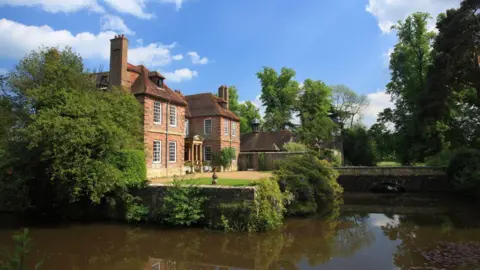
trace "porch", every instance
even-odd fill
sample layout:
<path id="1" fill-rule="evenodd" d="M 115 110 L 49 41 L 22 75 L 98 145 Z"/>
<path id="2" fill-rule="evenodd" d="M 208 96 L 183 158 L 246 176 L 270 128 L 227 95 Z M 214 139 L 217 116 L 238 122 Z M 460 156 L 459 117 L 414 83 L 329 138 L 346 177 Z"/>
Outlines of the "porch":
<path id="1" fill-rule="evenodd" d="M 190 168 L 190 173 L 192 173 L 192 167 L 194 172 L 204 172 L 203 163 L 203 138 L 197 135 L 189 138 L 185 138 L 184 155 L 185 166 Z"/>

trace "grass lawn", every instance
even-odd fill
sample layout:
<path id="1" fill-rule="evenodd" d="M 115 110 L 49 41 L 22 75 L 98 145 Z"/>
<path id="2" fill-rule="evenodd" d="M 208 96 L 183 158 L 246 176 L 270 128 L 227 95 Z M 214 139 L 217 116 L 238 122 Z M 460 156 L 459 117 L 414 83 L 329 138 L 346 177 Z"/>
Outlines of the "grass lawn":
<path id="1" fill-rule="evenodd" d="M 403 166 L 399 163 L 394 161 L 384 161 L 380 162 L 377 162 L 377 166 L 384 167 L 388 167 Z M 419 166 L 417 167 L 426 166 L 426 164 L 424 163 L 414 163 L 413 166 Z"/>
<path id="2" fill-rule="evenodd" d="M 378 161 L 377 166 L 384 167 L 388 167 L 401 166 L 401 164 L 397 162 L 393 161 L 381 161 L 383 162 L 379 162 Z"/>
<path id="3" fill-rule="evenodd" d="M 253 185 L 254 180 L 242 179 L 217 179 L 217 185 L 232 186 L 249 186 Z M 181 181 L 182 184 L 207 185 L 211 185 L 213 179 L 209 178 L 199 178 L 197 179 L 189 179 Z"/>

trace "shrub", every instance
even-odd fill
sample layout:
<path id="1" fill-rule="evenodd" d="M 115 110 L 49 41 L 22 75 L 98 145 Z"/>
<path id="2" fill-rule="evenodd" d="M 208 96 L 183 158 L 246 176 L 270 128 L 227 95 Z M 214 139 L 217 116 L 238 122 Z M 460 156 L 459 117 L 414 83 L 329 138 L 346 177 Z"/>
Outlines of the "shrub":
<path id="1" fill-rule="evenodd" d="M 235 148 L 231 147 L 225 147 L 218 152 L 213 154 L 213 161 L 214 165 L 223 167 L 226 169 L 231 167 L 232 162 L 235 158 L 236 157 Z"/>
<path id="2" fill-rule="evenodd" d="M 284 196 L 280 190 L 278 184 L 275 180 L 270 178 L 270 179 L 259 180 L 256 184 L 256 195 L 255 200 L 251 202 L 231 203 L 226 203 L 220 204 L 218 208 L 220 220 L 211 222 L 213 227 L 218 229 L 222 229 L 226 231 L 238 231 L 259 232 L 272 230 L 280 227 L 283 223 L 283 215 L 285 211 L 284 202 Z"/>
<path id="3" fill-rule="evenodd" d="M 287 142 L 289 143 L 284 144 L 283 148 L 288 152 L 304 152 L 308 151 L 308 150 L 307 146 L 301 143 L 291 142 Z"/>
<path id="4" fill-rule="evenodd" d="M 458 151 L 452 150 L 444 150 L 434 155 L 426 158 L 425 161 L 426 165 L 446 168 L 448 167 L 451 161 L 455 155 Z"/>
<path id="5" fill-rule="evenodd" d="M 15 247 L 13 253 L 5 252 L 6 256 L 6 262 L 0 261 L 0 270 L 23 269 L 26 264 L 26 258 L 30 257 L 28 256 L 33 246 L 32 241 L 29 236 L 29 230 L 25 228 L 22 234 L 18 233 L 14 234 L 12 238 L 14 242 Z M 44 259 L 35 265 L 34 269 L 38 270 L 42 266 Z"/>
<path id="6" fill-rule="evenodd" d="M 448 167 L 447 172 L 447 176 L 455 191 L 463 195 L 474 197 L 478 197 L 480 194 L 480 150 L 474 149 L 468 149 L 466 150 L 462 150 L 455 154 Z"/>
<path id="7" fill-rule="evenodd" d="M 175 177 L 172 188 L 168 188 L 164 197 L 161 212 L 161 221 L 166 224 L 177 226 L 189 226 L 197 223 L 204 217 L 203 210 L 203 204 L 206 200 L 206 198 L 202 196 L 199 188 L 192 185 L 188 186 L 182 185 L 180 180 Z"/>
<path id="8" fill-rule="evenodd" d="M 287 213 L 291 215 L 303 215 L 312 214 L 321 210 L 322 207 L 326 207 L 343 193 L 343 189 L 336 181 L 338 174 L 328 162 L 320 159 L 312 155 L 303 155 L 301 156 L 294 156 L 280 162 L 280 169 L 275 171 L 274 174 L 279 184 L 282 191 L 287 191 L 293 195 L 293 199 L 287 208 Z"/>
<path id="9" fill-rule="evenodd" d="M 147 178 L 147 173 L 145 159 L 145 155 L 143 151 L 139 150 L 122 150 L 111 155 L 109 161 L 118 169 L 122 172 L 122 176 L 123 182 L 129 185 L 137 185 L 143 183 Z"/>

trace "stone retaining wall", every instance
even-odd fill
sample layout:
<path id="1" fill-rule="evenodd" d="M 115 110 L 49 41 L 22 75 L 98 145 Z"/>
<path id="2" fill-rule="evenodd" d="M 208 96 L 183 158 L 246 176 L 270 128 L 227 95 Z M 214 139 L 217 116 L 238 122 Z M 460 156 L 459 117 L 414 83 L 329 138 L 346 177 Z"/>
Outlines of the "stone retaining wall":
<path id="1" fill-rule="evenodd" d="M 236 187 L 215 185 L 199 185 L 194 187 L 200 188 L 201 194 L 209 199 L 209 204 L 213 205 L 221 203 L 230 203 L 239 202 L 250 201 L 254 200 L 256 191 L 255 187 Z M 161 206 L 162 200 L 165 195 L 165 193 L 168 188 L 172 188 L 172 184 L 151 184 L 149 187 L 141 191 L 139 195 L 142 199 L 145 205 L 147 206 L 156 208 Z"/>
<path id="2" fill-rule="evenodd" d="M 337 169 L 340 174 L 337 180 L 339 184 L 343 187 L 345 191 L 370 191 L 376 186 L 384 184 L 391 184 L 402 187 L 407 192 L 447 192 L 451 190 L 445 173 L 441 168 L 433 167 L 339 167 Z"/>

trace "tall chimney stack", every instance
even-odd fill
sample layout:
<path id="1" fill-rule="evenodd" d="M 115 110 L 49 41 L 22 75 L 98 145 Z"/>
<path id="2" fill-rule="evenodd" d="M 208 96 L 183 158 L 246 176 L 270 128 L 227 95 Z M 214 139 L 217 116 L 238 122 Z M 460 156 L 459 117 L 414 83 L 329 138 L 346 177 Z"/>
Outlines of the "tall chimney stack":
<path id="1" fill-rule="evenodd" d="M 128 53 L 128 39 L 123 35 L 118 35 L 113 39 L 111 39 L 110 64 L 110 76 L 109 80 L 110 82 L 110 86 L 126 86 L 128 79 L 127 65 Z"/>
<path id="2" fill-rule="evenodd" d="M 228 87 L 225 85 L 221 85 L 218 90 L 218 96 L 223 99 L 226 103 L 224 107 L 225 109 L 229 109 L 229 98 Z"/>

